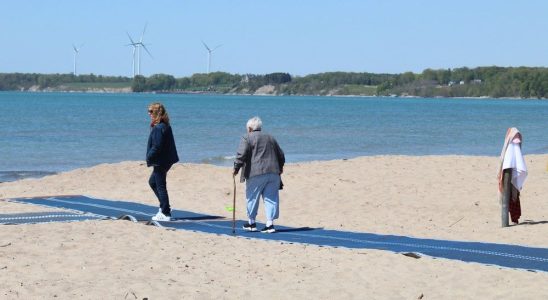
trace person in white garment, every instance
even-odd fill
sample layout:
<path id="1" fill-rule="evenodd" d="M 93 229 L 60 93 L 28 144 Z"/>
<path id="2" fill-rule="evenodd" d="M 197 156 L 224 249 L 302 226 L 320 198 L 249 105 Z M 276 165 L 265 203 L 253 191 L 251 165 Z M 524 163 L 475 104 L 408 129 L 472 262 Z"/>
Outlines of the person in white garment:
<path id="1" fill-rule="evenodd" d="M 523 139 L 522 135 L 517 128 L 513 127 L 507 130 L 500 158 L 500 163 L 498 173 L 499 197 L 502 208 L 502 226 L 506 228 L 509 224 L 508 219 L 508 214 L 510 214 L 511 221 L 515 224 L 519 224 L 519 219 L 521 215 L 520 194 L 527 176 L 527 169 L 521 149 Z"/>

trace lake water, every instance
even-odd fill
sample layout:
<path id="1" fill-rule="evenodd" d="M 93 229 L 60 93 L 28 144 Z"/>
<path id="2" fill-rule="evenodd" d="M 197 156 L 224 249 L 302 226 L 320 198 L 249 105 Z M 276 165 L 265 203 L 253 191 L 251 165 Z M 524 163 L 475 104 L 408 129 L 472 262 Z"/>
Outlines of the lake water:
<path id="1" fill-rule="evenodd" d="M 498 156 L 507 127 L 517 126 L 524 135 L 524 154 L 548 153 L 548 101 L 537 100 L 485 99 L 366 98 L 356 97 L 243 96 L 221 95 L 144 94 L 35 93 L 14 92 L 0 92 L 0 106 L 3 110 L 0 117 L 0 182 L 105 163 L 144 159 L 149 129 L 147 106 L 151 101 L 162 101 L 168 108 L 181 162 L 208 163 L 230 166 L 241 136 L 245 133 L 245 123 L 251 117 L 257 115 L 263 119 L 263 130 L 274 135 L 285 152 L 288 162 L 350 158 L 358 156 L 394 154 L 415 155 L 449 154 Z"/>

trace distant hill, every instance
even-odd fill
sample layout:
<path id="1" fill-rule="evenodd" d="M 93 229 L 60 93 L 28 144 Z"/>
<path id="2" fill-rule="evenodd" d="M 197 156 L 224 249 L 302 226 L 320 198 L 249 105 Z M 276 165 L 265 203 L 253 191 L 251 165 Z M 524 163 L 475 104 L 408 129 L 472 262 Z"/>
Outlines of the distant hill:
<path id="1" fill-rule="evenodd" d="M 493 67 L 442 69 L 437 70 L 427 69 L 420 74 L 409 72 L 398 74 L 386 74 L 343 72 L 333 72 L 314 74 L 303 76 L 292 76 L 287 73 L 273 73 L 264 75 L 248 74 L 233 74 L 221 72 L 195 74 L 189 77 L 178 78 L 165 74 L 156 74 L 149 77 L 139 76 L 132 78 L 95 75 L 43 74 L 0 73 L 0 90 L 43 91 L 135 92 L 180 93 L 209 93 L 275 95 L 346 95 L 369 96 L 408 96 L 431 97 L 490 97 L 539 98 L 548 99 L 548 68 L 518 67 Z"/>

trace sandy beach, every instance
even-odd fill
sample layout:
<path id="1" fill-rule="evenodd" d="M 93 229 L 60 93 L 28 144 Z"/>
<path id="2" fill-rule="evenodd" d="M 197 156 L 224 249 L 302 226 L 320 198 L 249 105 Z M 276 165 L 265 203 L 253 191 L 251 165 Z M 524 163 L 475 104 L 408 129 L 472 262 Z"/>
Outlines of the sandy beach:
<path id="1" fill-rule="evenodd" d="M 238 237 L 169 230 L 126 221 L 102 221 L 3 226 L 0 238 L 0 298 L 9 299 L 73 298 L 96 299 L 240 299 L 244 298 L 281 299 L 548 299 L 548 273 L 518 270 L 430 257 L 413 258 L 387 251 L 322 247 L 247 239 Z M 376 156 L 342 160 L 288 164 L 283 175 L 284 188 L 281 192 L 281 212 L 276 224 L 299 227 L 304 226 L 439 239 L 503 243 L 548 248 L 548 188 L 547 155 L 527 155 L 529 174 L 522 193 L 522 224 L 501 229 L 496 177 L 498 157 L 464 156 Z M 150 171 L 143 162 L 131 161 L 79 169 L 42 178 L 0 183 L 0 198 L 82 194 L 105 199 L 122 200 L 157 205 L 157 201 L 147 183 Z M 174 166 L 167 177 L 172 207 L 231 218 L 225 207 L 232 204 L 232 168 L 183 163 Z M 41 212 L 47 208 L 0 201 L 0 211 L 4 213 Z M 244 184 L 237 184 L 237 219 L 246 219 L 243 194 Z M 264 211 L 261 203 L 258 219 L 264 222 Z"/>

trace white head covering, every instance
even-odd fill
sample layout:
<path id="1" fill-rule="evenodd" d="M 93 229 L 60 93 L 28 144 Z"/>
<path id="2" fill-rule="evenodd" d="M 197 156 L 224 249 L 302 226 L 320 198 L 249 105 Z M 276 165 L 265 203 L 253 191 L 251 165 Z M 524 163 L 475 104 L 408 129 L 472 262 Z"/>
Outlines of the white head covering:
<path id="1" fill-rule="evenodd" d="M 504 169 L 513 169 L 511 184 L 520 192 L 527 176 L 527 169 L 524 158 L 521 151 L 522 136 L 518 129 L 514 127 L 508 129 L 505 139 L 500 158 L 500 164 L 498 173 L 499 187 L 499 193 L 502 193 L 502 174 Z"/>

